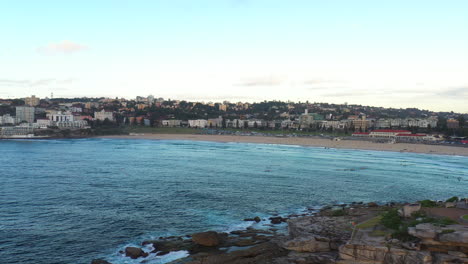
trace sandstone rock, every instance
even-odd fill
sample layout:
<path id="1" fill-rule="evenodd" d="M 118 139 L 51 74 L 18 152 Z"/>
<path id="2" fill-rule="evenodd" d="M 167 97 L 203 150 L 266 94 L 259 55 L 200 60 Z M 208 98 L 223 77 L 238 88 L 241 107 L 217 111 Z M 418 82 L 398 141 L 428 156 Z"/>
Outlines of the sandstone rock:
<path id="1" fill-rule="evenodd" d="M 351 244 L 341 245 L 339 249 L 339 256 L 343 261 L 338 262 L 343 264 L 350 263 L 382 263 L 390 264 L 394 263 L 417 264 L 432 264 L 433 259 L 431 255 L 428 251 L 414 251 L 397 248 L 392 248 L 380 246 Z"/>
<path id="2" fill-rule="evenodd" d="M 414 227 L 412 227 L 408 228 L 408 233 L 413 236 L 423 239 L 435 239 L 437 235 L 440 228 L 438 228 L 433 225 L 429 223 L 425 223 L 423 224 L 419 224 Z"/>
<path id="3" fill-rule="evenodd" d="M 221 243 L 222 239 L 220 235 L 216 232 L 212 231 L 207 231 L 209 232 L 205 232 L 197 233 L 193 234 L 192 237 L 193 242 L 199 245 L 211 247 L 217 246 Z"/>
<path id="4" fill-rule="evenodd" d="M 285 248 L 292 251 L 301 252 L 324 252 L 329 251 L 331 250 L 329 241 L 320 241 L 315 237 L 299 237 L 301 238 L 296 238 L 292 240 L 285 242 L 284 247 Z"/>
<path id="5" fill-rule="evenodd" d="M 206 255 L 207 254 L 196 255 L 192 256 L 193 261 L 186 263 L 195 264 L 270 264 L 275 263 L 274 259 L 284 256 L 286 256 L 288 252 L 280 247 L 274 243 L 270 242 L 266 242 L 252 247 L 244 250 L 240 250 L 224 254 Z"/>
<path id="6" fill-rule="evenodd" d="M 133 247 L 129 247 L 125 248 L 125 254 L 128 258 L 129 257 L 133 259 L 136 259 L 140 257 L 147 257 L 148 255 L 148 253 L 144 252 L 141 248 Z"/>
<path id="7" fill-rule="evenodd" d="M 96 259 L 92 260 L 91 264 L 111 264 L 111 263 L 102 259 Z"/>
<path id="8" fill-rule="evenodd" d="M 455 251 L 448 251 L 447 254 L 453 256 L 461 258 L 466 258 L 468 257 L 467 254 L 461 252 Z"/>

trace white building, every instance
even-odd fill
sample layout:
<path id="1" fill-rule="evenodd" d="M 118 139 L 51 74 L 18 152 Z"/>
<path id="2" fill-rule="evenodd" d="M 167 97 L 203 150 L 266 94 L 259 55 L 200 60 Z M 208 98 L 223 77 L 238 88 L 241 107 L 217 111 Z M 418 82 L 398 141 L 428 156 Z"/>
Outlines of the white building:
<path id="1" fill-rule="evenodd" d="M 99 112 L 95 112 L 94 115 L 95 120 L 99 120 L 104 121 L 106 119 L 108 119 L 110 121 L 114 121 L 113 112 L 107 112 L 104 110 L 103 110 Z"/>
<path id="2" fill-rule="evenodd" d="M 74 121 L 74 116 L 69 112 L 55 112 L 57 113 L 49 114 L 48 117 L 49 119 L 54 122 L 69 122 Z"/>
<path id="3" fill-rule="evenodd" d="M 66 121 L 56 122 L 56 125 L 60 128 L 72 128 L 70 129 L 77 128 L 84 128 L 88 126 L 88 124 L 86 120 L 78 120 L 74 121 Z"/>
<path id="4" fill-rule="evenodd" d="M 53 121 L 48 119 L 44 119 L 40 118 L 42 119 L 37 119 L 36 124 L 37 122 L 38 127 L 42 129 L 48 128 L 48 127 L 53 125 Z"/>
<path id="5" fill-rule="evenodd" d="M 181 125 L 181 120 L 162 120 L 161 122 L 162 126 L 169 127 L 180 127 Z"/>
<path id="6" fill-rule="evenodd" d="M 189 121 L 189 125 L 190 127 L 199 128 L 203 128 L 207 127 L 208 123 L 208 121 L 203 119 L 199 119 L 197 120 L 187 120 Z"/>
<path id="7" fill-rule="evenodd" d="M 0 125 L 14 125 L 18 123 L 17 118 L 9 115 L 10 114 L 6 114 L 2 116 L 0 116 Z"/>

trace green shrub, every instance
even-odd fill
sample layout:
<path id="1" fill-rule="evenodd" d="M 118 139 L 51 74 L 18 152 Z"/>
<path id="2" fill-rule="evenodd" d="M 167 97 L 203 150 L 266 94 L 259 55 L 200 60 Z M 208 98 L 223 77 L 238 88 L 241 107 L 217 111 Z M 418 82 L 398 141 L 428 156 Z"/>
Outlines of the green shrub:
<path id="1" fill-rule="evenodd" d="M 402 223 L 402 221 L 399 215 L 398 214 L 398 210 L 396 209 L 392 209 L 382 214 L 382 216 L 381 223 L 386 227 L 391 229 L 398 230 L 400 226 Z"/>
<path id="2" fill-rule="evenodd" d="M 343 216 L 347 215 L 346 211 L 342 209 L 336 209 L 338 210 L 333 210 L 331 214 L 331 215 L 336 217 L 339 216 Z"/>
<path id="3" fill-rule="evenodd" d="M 430 200 L 422 200 L 424 201 L 420 201 L 422 207 L 436 207 L 437 205 L 438 204 L 434 201 Z"/>
<path id="4" fill-rule="evenodd" d="M 455 196 L 453 197 L 452 197 L 446 200 L 446 202 L 456 202 L 460 199 L 456 196 Z"/>

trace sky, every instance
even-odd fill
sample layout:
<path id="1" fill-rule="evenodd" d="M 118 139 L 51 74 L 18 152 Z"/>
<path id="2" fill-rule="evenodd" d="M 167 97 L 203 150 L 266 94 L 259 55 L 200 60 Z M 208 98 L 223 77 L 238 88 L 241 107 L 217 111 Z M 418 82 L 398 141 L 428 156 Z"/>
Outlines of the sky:
<path id="1" fill-rule="evenodd" d="M 165 98 L 220 102 L 226 100 L 233 102 L 244 101 L 283 100 L 357 104 L 400 108 L 415 107 L 437 111 L 468 112 L 468 0 L 393 0 L 389 1 L 361 0 L 115 0 L 86 0 L 74 1 L 52 0 L 0 0 L 0 98 L 24 97 L 29 95 L 63 97 L 134 97 L 152 95 Z"/>

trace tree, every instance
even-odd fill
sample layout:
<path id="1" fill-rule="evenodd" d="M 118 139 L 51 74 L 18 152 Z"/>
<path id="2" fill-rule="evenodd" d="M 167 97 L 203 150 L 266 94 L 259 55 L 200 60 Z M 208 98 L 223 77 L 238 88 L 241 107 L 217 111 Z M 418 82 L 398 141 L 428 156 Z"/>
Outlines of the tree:
<path id="1" fill-rule="evenodd" d="M 457 119 L 459 122 L 459 127 L 464 127 L 466 120 L 464 116 L 463 115 L 459 115 Z"/>

